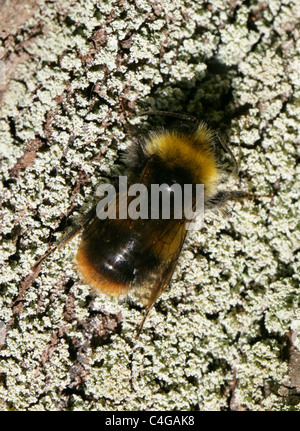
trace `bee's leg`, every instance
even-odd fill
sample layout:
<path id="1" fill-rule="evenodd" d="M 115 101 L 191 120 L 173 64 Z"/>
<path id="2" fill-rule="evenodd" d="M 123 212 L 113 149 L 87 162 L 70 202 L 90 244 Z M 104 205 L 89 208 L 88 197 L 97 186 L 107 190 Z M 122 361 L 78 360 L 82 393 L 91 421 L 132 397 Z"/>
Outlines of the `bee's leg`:
<path id="1" fill-rule="evenodd" d="M 79 233 L 91 220 L 94 216 L 95 212 L 95 207 L 87 213 L 79 224 L 76 226 L 69 232 L 59 241 L 44 254 L 38 260 L 33 266 L 32 270 L 36 270 L 39 265 L 50 255 L 56 250 L 61 248 L 65 245 Z"/>
<path id="2" fill-rule="evenodd" d="M 209 209 L 220 208 L 224 207 L 228 201 L 242 201 L 246 199 L 253 200 L 260 198 L 266 197 L 267 198 L 271 198 L 274 196 L 270 195 L 266 195 L 260 196 L 246 192 L 238 191 L 220 191 L 205 204 L 205 209 Z"/>
<path id="3" fill-rule="evenodd" d="M 229 147 L 223 139 L 216 133 L 216 135 L 220 144 L 224 150 L 230 157 L 233 163 L 234 167 L 234 174 L 237 175 L 239 170 L 238 168 L 238 164 L 236 159 L 234 155 Z"/>
<path id="4" fill-rule="evenodd" d="M 137 331 L 137 333 L 135 337 L 136 341 L 139 337 L 141 332 L 147 317 L 154 303 L 153 301 L 151 304 L 147 305 L 146 310 L 145 308 L 145 313 L 142 320 L 139 325 Z"/>

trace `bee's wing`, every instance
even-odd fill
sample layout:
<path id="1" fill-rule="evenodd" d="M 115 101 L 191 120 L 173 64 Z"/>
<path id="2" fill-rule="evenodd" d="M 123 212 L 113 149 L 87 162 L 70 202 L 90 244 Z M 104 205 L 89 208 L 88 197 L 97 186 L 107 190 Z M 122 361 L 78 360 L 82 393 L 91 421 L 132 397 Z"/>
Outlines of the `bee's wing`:
<path id="1" fill-rule="evenodd" d="M 149 273 L 148 277 L 141 282 L 137 281 L 132 287 L 132 292 L 146 307 L 145 314 L 143 319 L 139 326 L 137 336 L 138 337 L 148 314 L 151 308 L 157 299 L 163 292 L 169 284 L 176 266 L 177 260 L 181 251 L 186 235 L 186 230 L 185 221 L 171 220 L 160 233 L 155 241 L 155 249 L 158 257 L 161 263 L 157 267 L 155 272 Z"/>

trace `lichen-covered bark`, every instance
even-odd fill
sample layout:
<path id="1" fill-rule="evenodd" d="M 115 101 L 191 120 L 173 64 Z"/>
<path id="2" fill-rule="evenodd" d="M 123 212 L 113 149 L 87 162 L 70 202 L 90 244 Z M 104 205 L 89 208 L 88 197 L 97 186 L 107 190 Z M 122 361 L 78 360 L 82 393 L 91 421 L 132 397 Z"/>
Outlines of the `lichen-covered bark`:
<path id="1" fill-rule="evenodd" d="M 266 2 L 175 0 L 40 1 L 9 1 L 0 11 L 0 89 L 1 95 L 0 130 L 1 178 L 0 396 L 2 409 L 45 410 L 81 409 L 86 410 L 213 410 L 299 410 L 299 333 L 300 329 L 299 296 L 299 216 L 296 162 L 299 142 L 299 2 L 273 0 Z M 80 279 L 74 266 L 76 238 L 33 271 L 32 266 L 40 256 L 92 206 L 97 185 L 104 174 L 109 176 L 121 153 L 138 133 L 146 133 L 152 126 L 135 114 L 148 109 L 160 109 L 192 114 L 207 122 L 223 136 L 239 161 L 239 178 L 224 178 L 224 188 L 246 190 L 271 197 L 229 206 L 229 216 L 207 215 L 204 229 L 190 234 L 171 286 L 157 302 L 138 341 L 134 340 L 136 325 L 142 317 L 142 308 L 132 300 L 115 301 L 103 295 L 95 295 Z M 24 13 L 14 13 L 21 7 Z"/>

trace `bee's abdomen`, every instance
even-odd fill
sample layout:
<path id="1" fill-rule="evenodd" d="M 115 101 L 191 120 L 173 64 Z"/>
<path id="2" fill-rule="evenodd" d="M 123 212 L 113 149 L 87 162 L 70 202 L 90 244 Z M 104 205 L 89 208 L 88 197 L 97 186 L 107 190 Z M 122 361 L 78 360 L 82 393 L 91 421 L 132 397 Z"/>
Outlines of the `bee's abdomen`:
<path id="1" fill-rule="evenodd" d="M 157 258 L 151 249 L 146 250 L 141 237 L 132 231 L 123 232 L 115 228 L 113 236 L 109 233 L 112 231 L 101 232 L 101 235 L 84 235 L 77 254 L 77 259 L 78 267 L 86 282 L 90 284 L 95 288 L 104 292 L 119 295 L 128 292 L 135 279 L 143 274 L 147 275 L 149 271 L 153 271 L 159 262 Z"/>

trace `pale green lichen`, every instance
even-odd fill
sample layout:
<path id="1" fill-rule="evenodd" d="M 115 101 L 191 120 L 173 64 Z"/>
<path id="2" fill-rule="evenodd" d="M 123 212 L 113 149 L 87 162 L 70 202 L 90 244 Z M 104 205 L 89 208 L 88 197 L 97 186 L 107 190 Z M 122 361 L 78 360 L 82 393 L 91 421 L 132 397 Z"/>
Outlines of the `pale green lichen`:
<path id="1" fill-rule="evenodd" d="M 298 13 L 296 2 L 273 0 L 255 16 L 259 3 L 247 7 L 238 2 L 234 19 L 231 2 L 213 1 L 208 7 L 195 0 L 186 5 L 183 0 L 156 2 L 154 6 L 147 1 L 122 2 L 83 0 L 78 2 L 41 2 L 41 10 L 25 25 L 29 26 L 41 19 L 48 30 L 34 38 L 26 51 L 33 56 L 18 68 L 2 107 L 0 124 L 1 172 L 2 176 L 1 193 L 6 205 L 1 209 L 2 243 L 1 254 L 0 341 L 5 339 L 0 366 L 5 382 L 0 388 L 1 409 L 48 410 L 69 408 L 76 410 L 187 410 L 191 409 L 218 410 L 228 408 L 229 391 L 235 378 L 238 382 L 234 392 L 235 407 L 253 410 L 284 409 L 284 402 L 277 393 L 264 394 L 265 382 L 280 385 L 287 370 L 287 362 L 281 358 L 284 337 L 291 329 L 295 335 L 294 345 L 299 347 L 299 261 L 295 252 L 299 247 L 296 173 L 295 169 L 296 145 L 299 140 L 299 56 L 294 38 L 297 31 L 292 25 Z M 132 139 L 120 119 L 120 96 L 142 110 L 149 107 L 189 111 L 212 122 L 225 135 L 240 164 L 242 189 L 261 195 L 273 193 L 273 185 L 281 178 L 280 187 L 273 201 L 269 199 L 230 205 L 230 217 L 208 216 L 203 230 L 189 235 L 171 286 L 161 297 L 149 316 L 139 340 L 134 344 L 135 328 L 143 314 L 124 299 L 119 301 L 100 294 L 93 302 L 93 311 L 115 315 L 121 310 L 123 318 L 121 331 L 114 333 L 107 344 L 88 347 L 80 353 L 86 376 L 80 387 L 83 397 L 76 393 L 67 396 L 63 389 L 72 388 L 72 359 L 70 344 L 75 338 L 82 347 L 88 337 L 78 323 L 90 317 L 86 303 L 91 290 L 78 278 L 73 261 L 78 239 L 56 252 L 44 263 L 42 272 L 22 297 L 22 311 L 6 336 L 5 329 L 13 317 L 11 305 L 37 256 L 46 251 L 50 229 L 58 229 L 60 216 L 69 210 L 71 193 L 81 172 L 91 177 L 73 199 L 76 209 L 71 216 L 77 220 L 79 207 L 88 208 L 102 173 L 110 173 L 119 148 L 126 148 Z M 26 142 L 38 135 L 48 141 L 47 149 L 37 153 L 32 166 L 20 171 L 16 179 L 7 185 L 11 169 L 22 155 Z M 98 47 L 88 67 L 82 60 L 94 46 L 90 39 L 100 27 L 105 31 L 106 43 Z M 248 102 L 252 105 L 248 113 L 233 119 L 229 127 L 224 124 L 224 113 Z M 225 76 L 216 72 L 211 79 L 209 59 L 217 54 L 220 64 L 232 66 Z M 66 321 L 65 310 L 69 294 L 74 296 L 74 320 Z M 101 98 L 101 103 L 91 110 L 91 83 Z M 11 231 L 18 224 L 22 233 L 20 253 Z M 125 55 L 117 61 L 120 43 L 132 36 Z M 45 133 L 45 113 L 55 114 L 49 121 L 51 134 Z M 236 188 L 237 180 L 231 177 L 226 183 L 227 188 Z M 66 21 L 57 19 L 58 10 L 69 17 Z M 255 26 L 249 30 L 247 25 L 250 12 Z M 15 125 L 14 137 L 9 126 L 12 117 Z M 142 119 L 132 118 L 132 124 L 143 124 Z M 63 103 L 58 106 L 56 97 L 62 97 Z M 93 160 L 101 151 L 101 160 Z"/>

